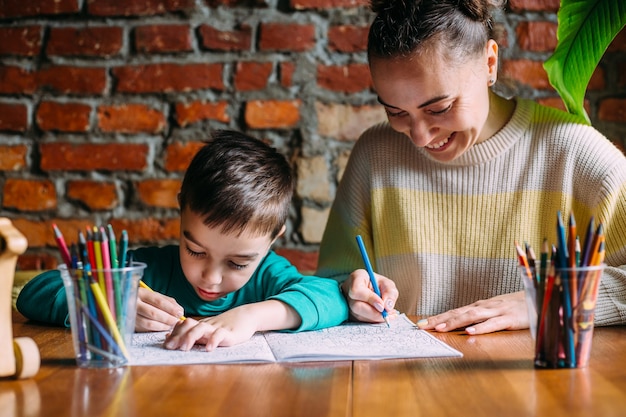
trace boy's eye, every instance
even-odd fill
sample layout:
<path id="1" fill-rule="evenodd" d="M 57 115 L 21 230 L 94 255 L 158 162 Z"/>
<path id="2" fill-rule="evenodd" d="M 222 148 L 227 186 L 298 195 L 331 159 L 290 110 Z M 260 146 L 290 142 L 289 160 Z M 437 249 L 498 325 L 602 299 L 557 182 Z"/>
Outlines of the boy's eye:
<path id="1" fill-rule="evenodd" d="M 189 255 L 193 257 L 200 257 L 204 254 L 201 252 L 196 252 L 192 250 L 187 246 L 186 245 L 186 250 Z"/>
<path id="2" fill-rule="evenodd" d="M 229 261 L 230 266 L 234 269 L 237 270 L 242 270 L 244 269 L 249 265 L 245 264 L 238 264 L 232 261 Z"/>

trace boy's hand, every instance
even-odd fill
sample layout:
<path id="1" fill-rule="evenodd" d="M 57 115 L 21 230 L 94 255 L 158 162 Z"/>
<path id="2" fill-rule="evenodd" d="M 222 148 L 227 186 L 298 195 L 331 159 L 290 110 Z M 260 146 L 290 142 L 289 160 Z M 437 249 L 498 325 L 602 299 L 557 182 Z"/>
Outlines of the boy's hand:
<path id="1" fill-rule="evenodd" d="M 207 351 L 211 351 L 220 346 L 230 346 L 244 342 L 250 339 L 256 331 L 257 327 L 255 321 L 247 314 L 233 309 L 214 317 L 207 318 L 199 321 L 189 318 L 176 324 L 169 335 L 166 337 L 164 345 L 166 349 L 189 351 L 196 344 L 200 344 L 205 346 Z"/>
<path id="2" fill-rule="evenodd" d="M 350 310 L 350 316 L 355 320 L 364 322 L 375 323 L 384 322 L 381 313 L 385 308 L 391 319 L 396 313 L 394 307 L 399 294 L 396 286 L 394 282 L 387 277 L 374 273 L 381 293 L 381 297 L 377 296 L 372 287 L 370 281 L 367 271 L 363 269 L 357 269 L 341 284 L 342 292 L 346 297 Z"/>
<path id="3" fill-rule="evenodd" d="M 205 346 L 207 351 L 211 351 L 220 346 L 230 346 L 247 341 L 258 331 L 290 329 L 298 328 L 302 319 L 292 308 L 277 300 L 269 300 L 262 302 L 244 305 L 225 312 L 217 316 L 209 317 L 199 321 L 189 318 L 177 323 L 165 340 L 164 347 L 173 350 L 177 349 L 186 351 L 191 349 L 196 344 L 201 344 Z"/>
<path id="4" fill-rule="evenodd" d="M 135 327 L 135 331 L 139 332 L 158 331 L 164 331 L 169 330 L 177 323 L 184 314 L 183 308 L 172 298 L 156 292 L 143 288 L 138 288 L 137 313 Z"/>

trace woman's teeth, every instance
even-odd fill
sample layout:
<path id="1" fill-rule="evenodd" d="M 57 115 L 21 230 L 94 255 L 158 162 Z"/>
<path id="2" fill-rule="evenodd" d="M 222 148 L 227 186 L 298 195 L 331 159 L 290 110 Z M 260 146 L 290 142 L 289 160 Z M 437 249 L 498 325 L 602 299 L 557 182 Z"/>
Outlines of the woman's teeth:
<path id="1" fill-rule="evenodd" d="M 437 149 L 448 143 L 449 139 L 450 138 L 446 138 L 435 144 L 432 144 L 426 145 L 426 148 L 433 149 Z"/>

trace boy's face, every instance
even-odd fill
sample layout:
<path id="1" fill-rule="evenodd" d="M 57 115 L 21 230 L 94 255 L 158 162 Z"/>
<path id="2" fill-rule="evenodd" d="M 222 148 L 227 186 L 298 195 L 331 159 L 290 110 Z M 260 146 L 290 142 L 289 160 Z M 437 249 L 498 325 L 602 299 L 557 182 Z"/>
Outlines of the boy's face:
<path id="1" fill-rule="evenodd" d="M 202 217 L 185 207 L 181 214 L 180 259 L 184 274 L 200 298 L 207 301 L 213 301 L 239 289 L 246 284 L 261 261 L 266 255 L 275 239 L 271 239 L 270 235 L 254 236 L 244 233 L 239 236 L 232 234 L 223 234 L 220 227 L 209 227 L 203 224 Z"/>

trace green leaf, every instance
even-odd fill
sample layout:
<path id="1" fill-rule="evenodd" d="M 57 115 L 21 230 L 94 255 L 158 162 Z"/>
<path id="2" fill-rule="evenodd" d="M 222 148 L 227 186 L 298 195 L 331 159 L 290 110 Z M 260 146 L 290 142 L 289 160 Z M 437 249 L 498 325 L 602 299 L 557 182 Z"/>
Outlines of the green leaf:
<path id="1" fill-rule="evenodd" d="M 585 119 L 589 125 L 590 120 L 584 108 L 584 96 L 591 77 L 600 60 L 610 43 L 626 24 L 626 0 L 562 0 L 558 14 L 557 45 L 553 54 L 543 65 L 547 73 L 549 81 L 561 97 L 568 111 Z"/>

